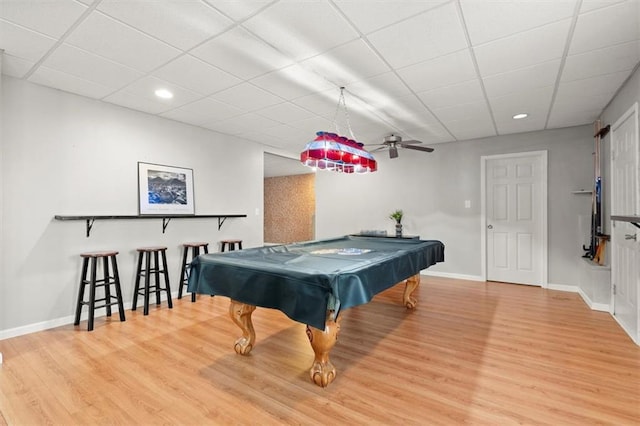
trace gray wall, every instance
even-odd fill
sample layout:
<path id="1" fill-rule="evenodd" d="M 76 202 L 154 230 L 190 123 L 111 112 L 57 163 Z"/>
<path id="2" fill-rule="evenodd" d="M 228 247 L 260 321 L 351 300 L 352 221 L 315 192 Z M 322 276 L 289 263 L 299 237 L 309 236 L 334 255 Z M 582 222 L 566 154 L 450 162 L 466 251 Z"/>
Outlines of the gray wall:
<path id="1" fill-rule="evenodd" d="M 383 229 L 393 233 L 393 221 L 386 217 L 391 211 L 402 208 L 405 212 L 405 231 L 409 234 L 418 234 L 424 239 L 439 239 L 446 245 L 446 261 L 431 268 L 431 271 L 476 279 L 481 276 L 481 222 L 480 200 L 481 157 L 516 152 L 548 150 L 548 170 L 549 284 L 578 286 L 577 261 L 583 253 L 581 246 L 585 236 L 579 231 L 578 216 L 590 214 L 590 196 L 571 194 L 574 190 L 591 188 L 592 178 L 592 144 L 591 125 L 570 128 L 496 137 L 477 140 L 434 145 L 435 151 L 430 154 L 404 150 L 397 159 L 389 160 L 383 152 L 376 156 L 380 163 L 378 172 L 360 176 L 333 174 L 326 172 L 317 172 L 317 234 L 319 238 L 357 232 L 364 229 Z M 464 208 L 465 200 L 471 200 L 471 209 Z"/>
<path id="2" fill-rule="evenodd" d="M 97 101 L 2 76 L 4 123 L 1 130 L 2 225 L 1 229 L 2 267 L 0 274 L 0 338 L 8 336 L 3 330 L 13 330 L 39 323 L 68 323 L 73 313 L 80 272 L 80 252 L 105 249 L 120 250 L 118 260 L 126 303 L 132 299 L 136 246 L 167 245 L 171 281 L 176 286 L 179 274 L 180 244 L 187 241 L 209 241 L 215 251 L 221 238 L 243 238 L 245 247 L 263 245 L 263 148 L 257 144 Z M 137 161 L 179 166 L 194 169 L 195 206 L 197 214 L 247 214 L 248 218 L 228 219 L 219 232 L 216 219 L 171 220 L 164 235 L 160 220 L 133 220 L 95 221 L 90 239 L 85 237 L 85 224 L 81 221 L 63 222 L 53 220 L 54 215 L 136 215 L 138 211 Z"/>

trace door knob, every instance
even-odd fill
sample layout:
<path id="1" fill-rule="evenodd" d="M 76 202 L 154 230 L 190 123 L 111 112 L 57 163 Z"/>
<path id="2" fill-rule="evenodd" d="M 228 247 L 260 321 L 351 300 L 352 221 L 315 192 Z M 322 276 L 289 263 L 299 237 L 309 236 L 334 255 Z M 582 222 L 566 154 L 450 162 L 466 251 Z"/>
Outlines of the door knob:
<path id="1" fill-rule="evenodd" d="M 489 229 L 493 229 L 493 226 L 492 225 L 488 225 L 487 228 Z"/>
<path id="2" fill-rule="evenodd" d="M 625 240 L 632 240 L 636 241 L 637 239 L 637 234 L 625 234 Z"/>

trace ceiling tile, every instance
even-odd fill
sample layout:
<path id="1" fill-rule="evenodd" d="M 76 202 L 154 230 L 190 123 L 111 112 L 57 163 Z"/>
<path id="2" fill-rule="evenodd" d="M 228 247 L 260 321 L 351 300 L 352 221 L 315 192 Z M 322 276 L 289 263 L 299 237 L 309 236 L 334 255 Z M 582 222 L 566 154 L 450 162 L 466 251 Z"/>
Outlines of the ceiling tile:
<path id="1" fill-rule="evenodd" d="M 101 100 L 111 103 L 151 114 L 159 114 L 167 110 L 167 106 L 159 101 L 151 100 L 147 98 L 131 94 L 124 91 L 119 91 L 106 97 Z"/>
<path id="2" fill-rule="evenodd" d="M 43 63 L 43 65 L 75 76 L 85 80 L 94 82 L 114 89 L 118 89 L 143 76 L 141 72 L 77 48 L 67 44 L 61 44 Z"/>
<path id="3" fill-rule="evenodd" d="M 173 120 L 197 126 L 201 126 L 206 123 L 211 123 L 211 117 L 198 111 L 187 110 L 182 107 L 171 110 L 161 113 L 160 116 Z"/>
<path id="4" fill-rule="evenodd" d="M 112 19 L 98 12 L 92 12 L 66 40 L 70 44 L 95 53 L 106 58 L 138 70 L 148 72 L 167 62 L 180 53 L 180 51 Z"/>
<path id="5" fill-rule="evenodd" d="M 189 49 L 209 38 L 220 33 L 234 23 L 207 4 L 194 0 L 149 1 L 145 0 L 102 0 L 98 6 L 99 10 L 173 46 L 184 50 Z"/>
<path id="6" fill-rule="evenodd" d="M 432 123 L 425 126 L 404 129 L 408 139 L 413 139 L 422 141 L 425 145 L 454 141 L 455 139 L 452 134 L 439 123 Z"/>
<path id="7" fill-rule="evenodd" d="M 268 8 L 259 14 L 245 21 L 243 26 L 273 46 L 285 55 L 298 61 L 326 51 L 358 37 L 358 35 L 336 10 L 328 2 L 310 1 L 281 1 Z"/>
<path id="8" fill-rule="evenodd" d="M 506 72 L 561 58 L 563 53 L 566 42 L 571 20 L 566 20 L 551 24 L 494 41 L 474 48 L 475 54 L 480 72 L 483 77 Z"/>
<path id="9" fill-rule="evenodd" d="M 472 45 L 477 45 L 560 20 L 572 17 L 576 6 L 576 0 L 533 1 L 529 0 L 503 1 L 460 0 L 463 13 Z"/>
<path id="10" fill-rule="evenodd" d="M 2 0 L 0 3 L 0 18 L 1 18 L 46 35 L 56 38 L 60 38 L 67 30 L 87 9 L 87 7 L 72 0 L 58 0 L 54 1 L 32 0 L 16 0 L 12 1 Z M 0 22 L 0 26 L 4 25 Z"/>
<path id="11" fill-rule="evenodd" d="M 280 70 L 274 71 L 252 79 L 251 83 L 283 98 L 289 100 L 330 89 L 336 86 L 319 75 L 297 64 L 293 64 Z"/>
<path id="12" fill-rule="evenodd" d="M 320 116 L 333 120 L 336 113 L 336 111 L 340 94 L 339 88 L 335 88 L 333 89 L 297 98 L 291 101 L 293 103 Z"/>
<path id="13" fill-rule="evenodd" d="M 508 124 L 514 121 L 521 122 L 529 122 L 542 120 L 543 126 L 549 111 L 553 94 L 554 86 L 519 91 L 507 95 L 490 99 L 490 104 L 493 112 L 493 116 L 497 124 Z M 513 116 L 519 113 L 528 113 L 528 118 L 519 120 L 513 120 Z"/>
<path id="14" fill-rule="evenodd" d="M 538 115 L 531 117 L 531 116 L 524 119 L 516 120 L 512 119 L 508 120 L 496 120 L 496 125 L 498 129 L 498 134 L 502 135 L 509 134 L 529 132 L 544 128 L 547 120 L 546 114 L 542 115 Z"/>
<path id="15" fill-rule="evenodd" d="M 526 90 L 555 85 L 558 75 L 560 64 L 560 59 L 545 62 L 503 73 L 492 75 L 483 79 L 486 92 L 489 98 L 493 98 L 510 94 Z"/>
<path id="16" fill-rule="evenodd" d="M 250 113 L 235 117 L 214 123 L 205 124 L 204 127 L 227 134 L 237 135 L 243 133 L 247 133 L 259 131 L 269 127 L 279 126 L 281 123 L 266 118 L 253 113 Z"/>
<path id="17" fill-rule="evenodd" d="M 465 49 L 460 51 L 404 68 L 397 70 L 398 73 L 414 92 L 422 92 L 440 87 L 444 87 L 470 80 L 476 78 L 477 74 L 469 50 Z"/>
<path id="18" fill-rule="evenodd" d="M 374 7 L 369 0 L 334 0 L 336 5 L 361 32 L 365 34 L 408 18 L 420 13 L 438 6 L 449 0 L 376 0 Z M 366 14 L 362 12 L 366 10 Z"/>
<path id="19" fill-rule="evenodd" d="M 12 56 L 6 53 L 2 54 L 2 74 L 4 74 L 12 77 L 21 78 L 32 68 L 35 62 Z"/>
<path id="20" fill-rule="evenodd" d="M 390 98 L 404 97 L 412 92 L 394 72 L 388 72 L 367 79 L 351 83 L 347 87 L 347 91 L 354 96 L 369 104 L 375 109 L 383 108 L 388 103 Z"/>
<path id="21" fill-rule="evenodd" d="M 295 121 L 313 117 L 315 114 L 299 107 L 289 102 L 285 102 L 259 110 L 257 113 L 263 116 L 282 123 L 288 123 L 292 121 Z"/>
<path id="22" fill-rule="evenodd" d="M 439 123 L 437 119 L 424 105 L 421 100 L 414 95 L 411 95 L 391 100 L 388 106 L 385 110 L 376 112 L 384 121 L 392 123 L 397 127 L 404 130 L 412 128 L 419 128 L 428 125 Z"/>
<path id="23" fill-rule="evenodd" d="M 243 81 L 228 73 L 210 65 L 190 55 L 183 55 L 170 62 L 166 65 L 153 72 L 153 76 L 176 84 L 201 94 L 208 95 L 225 89 L 241 83 Z"/>
<path id="24" fill-rule="evenodd" d="M 360 39 L 358 39 L 306 60 L 300 63 L 301 66 L 323 76 L 330 81 L 339 86 L 344 86 L 356 81 L 365 79 L 383 73 L 388 72 L 390 69 L 366 43 Z"/>
<path id="25" fill-rule="evenodd" d="M 496 136 L 497 134 L 491 122 L 489 117 L 477 116 L 472 117 L 450 122 L 446 124 L 447 129 L 452 133 L 456 140 L 463 140 L 478 139 L 486 137 Z"/>
<path id="26" fill-rule="evenodd" d="M 562 82 L 559 86 L 553 108 L 563 108 L 566 106 L 573 107 L 577 109 L 594 109 L 599 105 L 601 109 L 606 105 L 629 75 L 629 71 L 624 71 L 583 79 L 566 82 Z"/>
<path id="27" fill-rule="evenodd" d="M 459 104 L 482 101 L 484 100 L 484 94 L 478 80 L 474 79 L 466 82 L 450 86 L 438 88 L 428 91 L 417 93 L 418 97 L 432 110 L 441 108 L 450 107 Z"/>
<path id="28" fill-rule="evenodd" d="M 169 82 L 151 76 L 147 76 L 136 81 L 124 88 L 123 91 L 131 95 L 139 97 L 143 97 L 155 102 L 166 105 L 164 111 L 166 111 L 200 99 L 202 95 L 196 93 Z M 171 99 L 163 99 L 155 96 L 155 91 L 159 89 L 166 89 L 172 92 L 173 96 Z"/>
<path id="29" fill-rule="evenodd" d="M 307 134 L 307 141 L 312 139 L 315 137 L 315 133 L 319 131 L 334 131 L 335 127 L 332 120 L 319 116 L 315 116 L 310 118 L 301 120 L 292 121 L 288 123 L 290 126 L 301 130 Z"/>
<path id="30" fill-rule="evenodd" d="M 274 70 L 282 68 L 291 64 L 292 60 L 286 57 L 278 51 L 242 28 L 235 28 L 194 49 L 190 53 L 194 56 L 203 60 L 241 79 L 250 79 Z"/>
<path id="31" fill-rule="evenodd" d="M 581 8 L 580 9 L 580 13 L 584 13 L 596 9 L 609 6 L 626 1 L 628 0 L 582 0 Z"/>
<path id="32" fill-rule="evenodd" d="M 636 1 L 627 1 L 579 15 L 569 51 L 569 55 L 573 55 L 593 50 L 639 39 L 640 37 L 639 15 L 640 2 Z"/>
<path id="33" fill-rule="evenodd" d="M 613 73 L 626 70 L 631 71 L 640 60 L 640 41 L 635 41 L 621 44 L 606 48 L 590 51 L 582 54 L 572 55 L 567 57 L 562 76 L 560 81 L 569 81 L 592 77 L 599 75 Z"/>
<path id="34" fill-rule="evenodd" d="M 200 124 L 216 122 L 221 121 L 236 116 L 244 114 L 244 111 L 240 109 L 208 97 L 206 97 L 182 106 L 170 112 L 176 111 L 177 114 L 189 112 L 196 114 L 200 117 L 207 117 L 202 121 L 198 120 Z"/>
<path id="35" fill-rule="evenodd" d="M 254 111 L 269 106 L 284 102 L 282 99 L 263 90 L 249 83 L 244 83 L 214 94 L 211 98 L 228 104 L 245 111 Z"/>
<path id="36" fill-rule="evenodd" d="M 403 67 L 451 53 L 468 47 L 465 35 L 454 2 L 450 2 L 427 12 L 372 33 L 366 37 L 394 69 Z"/>
<path id="37" fill-rule="evenodd" d="M 112 89 L 74 76 L 69 74 L 45 67 L 40 67 L 28 78 L 31 82 L 47 86 L 54 87 L 58 89 L 88 97 L 98 99 L 103 97 L 112 91 Z"/>
<path id="38" fill-rule="evenodd" d="M 241 21 L 256 13 L 261 9 L 273 2 L 273 0 L 245 0 L 241 1 L 235 0 L 204 0 L 209 4 L 236 21 Z"/>
<path id="39" fill-rule="evenodd" d="M 484 100 L 475 102 L 463 104 L 459 104 L 443 108 L 434 109 L 432 113 L 448 127 L 449 123 L 461 120 L 480 119 L 485 119 L 490 123 L 492 122 L 486 102 Z"/>
<path id="40" fill-rule="evenodd" d="M 56 40 L 54 39 L 5 21 L 0 20 L 0 37 L 1 43 L 0 48 L 4 49 L 5 53 L 18 58 L 36 62 L 55 44 Z"/>
<path id="41" fill-rule="evenodd" d="M 547 128 L 558 128 L 590 124 L 594 123 L 600 114 L 601 112 L 601 108 L 592 109 L 590 110 L 582 109 L 578 110 L 574 108 L 566 108 L 558 109 L 554 108 L 547 124 Z"/>

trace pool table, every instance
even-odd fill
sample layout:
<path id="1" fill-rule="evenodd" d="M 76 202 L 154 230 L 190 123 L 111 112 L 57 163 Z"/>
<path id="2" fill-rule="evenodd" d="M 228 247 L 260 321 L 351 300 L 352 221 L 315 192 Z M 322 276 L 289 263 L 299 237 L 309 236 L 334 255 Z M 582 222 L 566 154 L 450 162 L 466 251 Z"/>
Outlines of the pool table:
<path id="1" fill-rule="evenodd" d="M 377 294 L 400 282 L 406 282 L 402 303 L 409 309 L 415 308 L 417 300 L 411 295 L 420 283 L 420 271 L 445 260 L 443 242 L 432 240 L 346 236 L 337 238 L 284 245 L 270 246 L 220 253 L 202 254 L 192 261 L 188 285 L 189 292 L 225 296 L 231 299 L 229 313 L 235 324 L 239 326 L 243 334 L 235 343 L 234 348 L 238 354 L 245 355 L 251 351 L 256 339 L 251 317 L 256 306 L 281 310 L 290 318 L 307 325 L 306 332 L 315 354 L 315 359 L 310 370 L 311 380 L 323 388 L 333 381 L 337 372 L 329 359 L 329 353 L 336 342 L 339 329 L 340 312 L 345 309 L 369 302 Z"/>

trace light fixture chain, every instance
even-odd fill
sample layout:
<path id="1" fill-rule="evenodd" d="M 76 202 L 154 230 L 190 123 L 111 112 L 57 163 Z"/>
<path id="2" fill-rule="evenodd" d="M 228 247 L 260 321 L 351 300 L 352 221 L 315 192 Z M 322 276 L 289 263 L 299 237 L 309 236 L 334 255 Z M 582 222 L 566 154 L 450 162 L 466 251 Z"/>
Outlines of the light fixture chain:
<path id="1" fill-rule="evenodd" d="M 339 135 L 341 133 L 339 129 L 338 122 L 338 117 L 339 111 L 341 104 L 341 102 L 344 102 L 344 97 L 343 93 L 344 87 L 340 87 L 340 94 L 338 102 L 336 106 L 336 108 L 334 116 L 334 125 L 336 132 Z"/>
<path id="2" fill-rule="evenodd" d="M 346 104 L 345 98 L 343 92 L 344 88 L 341 88 L 341 96 L 343 104 L 345 116 L 346 118 L 346 122 L 349 132 L 351 139 L 355 141 L 356 139 L 354 135 L 351 127 L 349 113 Z"/>

